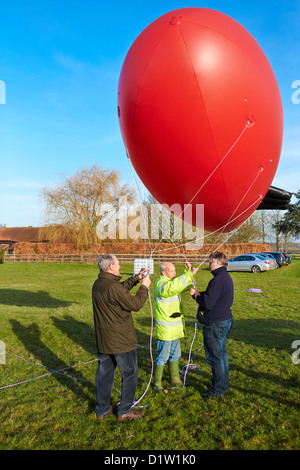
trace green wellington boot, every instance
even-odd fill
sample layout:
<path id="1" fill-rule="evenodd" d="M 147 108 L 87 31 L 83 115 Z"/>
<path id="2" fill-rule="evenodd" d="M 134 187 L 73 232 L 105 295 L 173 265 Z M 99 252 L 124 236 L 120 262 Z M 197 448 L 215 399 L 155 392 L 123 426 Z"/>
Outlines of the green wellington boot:
<path id="1" fill-rule="evenodd" d="M 177 386 L 181 387 L 182 385 L 182 383 L 179 377 L 179 361 L 174 361 L 176 362 L 168 362 L 170 377 L 172 386 Z"/>
<path id="2" fill-rule="evenodd" d="M 154 376 L 154 381 L 153 388 L 155 392 L 163 391 L 162 382 L 162 378 L 163 374 L 164 366 L 159 365 L 155 365 Z"/>

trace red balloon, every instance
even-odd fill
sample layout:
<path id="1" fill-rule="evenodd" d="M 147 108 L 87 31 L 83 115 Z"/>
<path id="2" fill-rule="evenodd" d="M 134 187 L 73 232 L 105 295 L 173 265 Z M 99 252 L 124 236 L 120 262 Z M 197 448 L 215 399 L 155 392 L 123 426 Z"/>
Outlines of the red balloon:
<path id="1" fill-rule="evenodd" d="M 150 24 L 137 38 L 127 53 L 120 75 L 118 91 L 118 111 L 120 128 L 125 147 L 132 164 L 143 183 L 157 200 L 168 205 L 179 204 L 184 210 L 184 204 L 204 204 L 205 223 L 204 228 L 211 231 L 220 230 L 227 232 L 237 227 L 251 215 L 261 202 L 270 187 L 277 169 L 281 152 L 283 133 L 283 112 L 279 88 L 271 66 L 263 51 L 247 30 L 230 17 L 217 11 L 203 8 L 184 8 L 167 13 Z M 194 217 L 192 223 L 196 225 L 194 210 Z"/>

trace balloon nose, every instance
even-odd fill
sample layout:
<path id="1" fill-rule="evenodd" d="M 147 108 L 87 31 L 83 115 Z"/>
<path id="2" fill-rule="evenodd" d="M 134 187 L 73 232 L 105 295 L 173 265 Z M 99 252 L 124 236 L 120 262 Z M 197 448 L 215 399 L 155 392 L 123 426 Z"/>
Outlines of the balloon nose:
<path id="1" fill-rule="evenodd" d="M 173 25 L 177 25 L 181 23 L 183 19 L 182 16 L 177 16 L 173 17 L 170 21 L 170 24 Z"/>

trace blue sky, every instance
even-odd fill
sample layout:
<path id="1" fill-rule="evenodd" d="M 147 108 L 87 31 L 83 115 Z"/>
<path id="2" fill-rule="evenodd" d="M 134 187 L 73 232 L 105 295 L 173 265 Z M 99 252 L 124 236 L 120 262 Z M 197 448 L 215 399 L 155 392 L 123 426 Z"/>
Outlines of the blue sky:
<path id="1" fill-rule="evenodd" d="M 278 81 L 282 97 L 285 122 L 284 140 L 280 164 L 272 185 L 294 192 L 300 188 L 300 104 L 296 104 L 300 97 L 300 42 L 300 1 L 256 1 L 246 2 L 226 1 L 117 1 L 105 2 L 98 0 L 50 0 L 0 1 L 0 15 L 1 20 L 0 43 L 0 103 L 5 83 L 5 104 L 0 104 L 0 149 L 1 171 L 0 196 L 0 223 L 9 226 L 40 226 L 44 223 L 43 206 L 39 196 L 42 187 L 59 184 L 62 180 L 62 175 L 71 176 L 83 166 L 97 165 L 121 170 L 123 181 L 132 181 L 132 175 L 127 160 L 118 124 L 117 109 L 117 91 L 119 75 L 126 53 L 137 36 L 147 25 L 166 12 L 179 8 L 192 7 L 205 7 L 221 11 L 241 23 L 256 39 L 268 57 Z"/>

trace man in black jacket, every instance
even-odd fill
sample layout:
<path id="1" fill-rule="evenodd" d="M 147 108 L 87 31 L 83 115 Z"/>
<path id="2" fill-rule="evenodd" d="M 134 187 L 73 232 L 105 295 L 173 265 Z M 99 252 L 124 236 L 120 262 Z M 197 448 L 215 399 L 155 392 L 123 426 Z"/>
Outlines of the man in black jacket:
<path id="1" fill-rule="evenodd" d="M 231 308 L 233 302 L 234 290 L 233 283 L 231 278 L 227 271 L 228 262 L 226 256 L 222 253 L 218 252 L 211 255 L 209 264 L 211 273 L 214 277 L 208 284 L 206 291 L 200 292 L 194 289 L 190 289 L 190 294 L 194 297 L 199 305 L 197 315 L 198 321 L 203 324 L 203 333 L 204 345 L 207 362 L 211 366 L 213 376 L 209 391 L 201 396 L 204 398 L 208 398 L 222 395 L 229 390 L 229 365 L 226 344 L 228 334 L 232 327 L 233 323 Z"/>
<path id="2" fill-rule="evenodd" d="M 148 297 L 148 289 L 151 283 L 148 275 L 144 276 L 146 269 L 142 269 L 139 274 L 121 282 L 119 261 L 114 255 L 106 254 L 98 259 L 99 275 L 93 286 L 92 293 L 94 319 L 98 357 L 98 366 L 96 374 L 96 392 L 97 402 L 95 410 L 98 418 L 102 419 L 112 414 L 112 408 L 110 404 L 110 399 L 116 366 L 120 369 L 122 380 L 121 398 L 118 408 L 118 421 L 140 418 L 144 415 L 143 411 L 139 412 L 133 408 L 138 377 L 138 370 L 136 349 L 137 345 L 137 339 L 131 312 L 140 310 Z M 131 295 L 130 291 L 141 279 L 141 286 L 135 295 Z"/>

